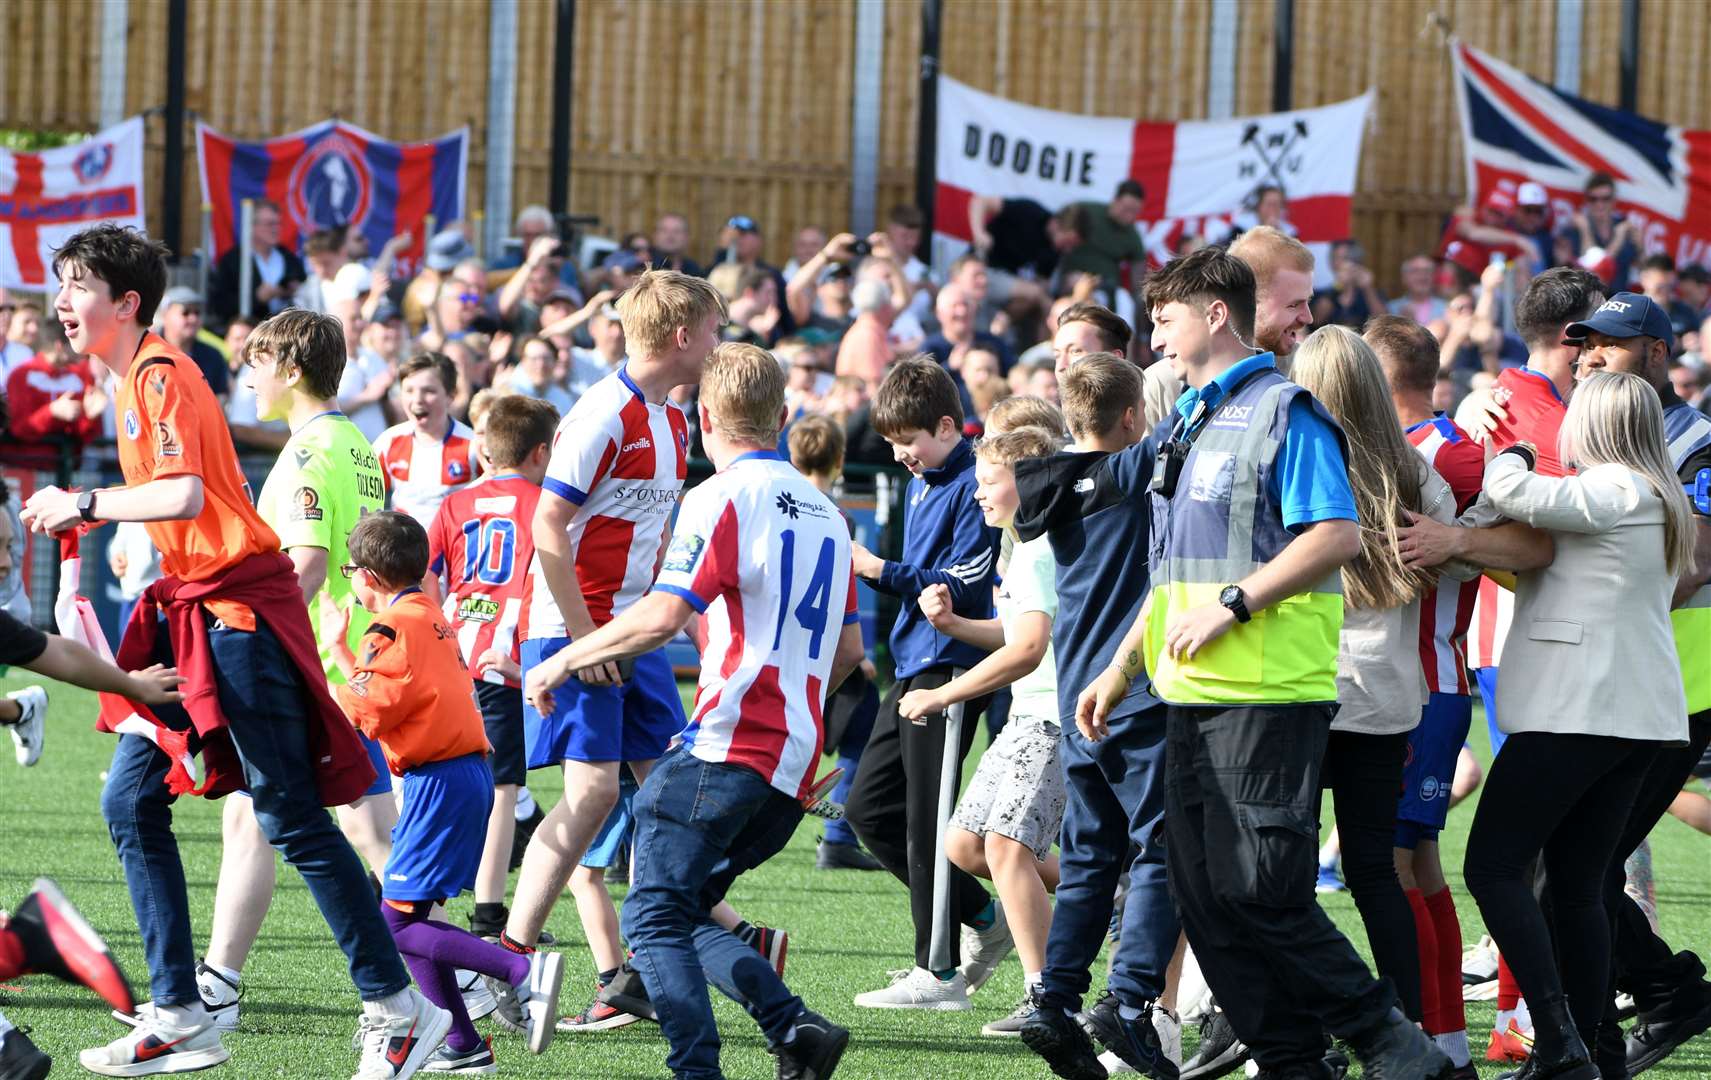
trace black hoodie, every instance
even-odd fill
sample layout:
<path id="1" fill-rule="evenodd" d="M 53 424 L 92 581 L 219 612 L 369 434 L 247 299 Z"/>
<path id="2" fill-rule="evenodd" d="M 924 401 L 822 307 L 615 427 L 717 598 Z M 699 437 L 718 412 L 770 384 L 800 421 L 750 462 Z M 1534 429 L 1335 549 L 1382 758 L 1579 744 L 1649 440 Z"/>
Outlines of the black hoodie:
<path id="1" fill-rule="evenodd" d="M 1148 554 L 1150 529 L 1149 488 L 1155 454 L 1150 438 L 1119 452 L 1071 452 L 1017 461 L 1014 470 L 1020 503 L 1014 520 L 1017 534 L 1024 541 L 1047 535 L 1054 554 L 1059 608 L 1052 631 L 1062 726 L 1067 730 L 1073 725 L 1076 699 L 1111 662 L 1149 590 Z M 1129 716 L 1157 703 L 1146 677 L 1134 679 L 1128 697 L 1112 712 L 1113 719 Z"/>

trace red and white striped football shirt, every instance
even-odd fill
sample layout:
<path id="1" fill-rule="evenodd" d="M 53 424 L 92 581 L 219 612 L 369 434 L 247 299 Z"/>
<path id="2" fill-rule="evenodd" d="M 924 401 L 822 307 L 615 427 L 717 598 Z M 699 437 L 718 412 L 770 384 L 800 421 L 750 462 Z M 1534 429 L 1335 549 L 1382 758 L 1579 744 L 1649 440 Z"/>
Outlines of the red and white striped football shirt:
<path id="1" fill-rule="evenodd" d="M 515 472 L 482 479 L 447 496 L 429 530 L 430 570 L 446 584 L 443 611 L 455 630 L 461 654 L 473 679 L 511 686 L 520 685 L 491 668 L 484 673 L 477 671 L 477 661 L 489 649 L 496 649 L 518 661 L 517 642 L 526 636 L 526 615 L 533 582 L 531 571 L 534 555 L 532 523 L 541 488 Z"/>
<path id="2" fill-rule="evenodd" d="M 1420 653 L 1423 673 L 1430 693 L 1470 694 L 1465 644 L 1481 579 L 1459 583 L 1443 577 L 1436 588 L 1423 595 L 1420 602 Z M 1440 412 L 1435 417 L 1406 429 L 1407 438 L 1429 465 L 1448 483 L 1455 498 L 1458 515 L 1474 502 L 1481 489 L 1484 464 L 1483 449 Z"/>
<path id="3" fill-rule="evenodd" d="M 704 615 L 707 637 L 693 715 L 681 738 L 701 760 L 742 765 L 760 774 L 777 790 L 799 798 L 811 783 L 823 743 L 823 708 L 827 682 L 843 628 L 858 619 L 849 532 L 837 507 L 774 451 L 747 453 L 686 495 L 655 589 L 679 595 Z"/>
<path id="4" fill-rule="evenodd" d="M 443 436 L 430 436 L 419 432 L 412 421 L 406 421 L 385 430 L 373 444 L 388 488 L 390 508 L 406 513 L 427 528 L 431 525 L 441 504 L 448 494 L 472 482 L 479 468 L 472 430 L 466 425 L 448 416 L 448 429 Z"/>
<path id="5" fill-rule="evenodd" d="M 1500 450 L 1524 441 L 1533 445 L 1537 452 L 1535 471 L 1540 475 L 1554 477 L 1566 475 L 1557 452 L 1558 436 L 1567 407 L 1548 375 L 1528 368 L 1509 368 L 1500 373 L 1493 390 L 1493 399 L 1507 411 L 1507 417 L 1492 433 L 1492 443 Z M 1470 667 L 1498 667 L 1513 613 L 1513 594 L 1487 578 L 1481 578 L 1471 635 Z"/>
<path id="6" fill-rule="evenodd" d="M 643 595 L 653 583 L 666 533 L 687 475 L 688 418 L 675 403 L 649 403 L 622 367 L 590 388 L 558 425 L 543 489 L 579 507 L 569 528 L 579 586 L 595 626 L 603 625 Z M 564 619 L 539 571 L 538 561 L 527 630 L 530 638 L 565 636 Z"/>

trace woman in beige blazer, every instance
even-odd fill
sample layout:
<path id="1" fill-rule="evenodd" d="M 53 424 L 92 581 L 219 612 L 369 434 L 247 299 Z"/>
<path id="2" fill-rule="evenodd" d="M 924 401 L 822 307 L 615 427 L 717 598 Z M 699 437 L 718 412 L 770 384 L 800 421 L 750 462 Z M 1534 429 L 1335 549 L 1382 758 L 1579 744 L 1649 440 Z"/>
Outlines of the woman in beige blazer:
<path id="1" fill-rule="evenodd" d="M 1523 444 L 1498 455 L 1488 466 L 1483 493 L 1501 514 L 1551 532 L 1556 555 L 1549 567 L 1520 574 L 1498 698 L 1499 724 L 1510 737 L 1493 765 L 1471 830 L 1464 867 L 1466 883 L 1529 1004 L 1536 1026 L 1529 1080 L 1600 1080 L 1588 1051 L 1608 1001 L 1610 929 L 1601 886 L 1644 772 L 1660 747 L 1687 739 L 1686 703 L 1668 612 L 1678 573 L 1691 563 L 1693 537 L 1689 506 L 1669 464 L 1658 395 L 1636 375 L 1594 373 L 1579 383 L 1560 432 L 1561 458 L 1578 464 L 1579 474 L 1555 480 L 1532 474 L 1533 449 Z M 1525 869 L 1542 854 L 1550 883 L 1556 934 L 1565 945 L 1560 972 Z"/>

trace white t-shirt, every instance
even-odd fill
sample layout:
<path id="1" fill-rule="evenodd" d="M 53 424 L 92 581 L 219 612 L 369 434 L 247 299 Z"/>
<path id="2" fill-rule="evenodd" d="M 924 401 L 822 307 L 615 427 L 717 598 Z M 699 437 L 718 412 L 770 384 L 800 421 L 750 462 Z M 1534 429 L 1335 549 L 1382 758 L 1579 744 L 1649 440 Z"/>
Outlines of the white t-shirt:
<path id="1" fill-rule="evenodd" d="M 1015 544 L 997 598 L 997 612 L 1007 640 L 1014 636 L 1021 615 L 1039 611 L 1055 621 L 1058 603 L 1055 580 L 1055 562 L 1048 536 L 1042 536 Z M 1059 715 L 1055 657 L 1048 638 L 1048 647 L 1038 666 L 1012 684 L 1012 716 L 1056 721 Z"/>
<path id="2" fill-rule="evenodd" d="M 341 403 L 361 392 L 371 380 L 385 371 L 388 365 L 386 359 L 368 348 L 359 348 L 357 356 L 347 360 L 336 395 Z M 348 417 L 372 444 L 388 427 L 382 398 L 354 409 L 345 410 Z"/>

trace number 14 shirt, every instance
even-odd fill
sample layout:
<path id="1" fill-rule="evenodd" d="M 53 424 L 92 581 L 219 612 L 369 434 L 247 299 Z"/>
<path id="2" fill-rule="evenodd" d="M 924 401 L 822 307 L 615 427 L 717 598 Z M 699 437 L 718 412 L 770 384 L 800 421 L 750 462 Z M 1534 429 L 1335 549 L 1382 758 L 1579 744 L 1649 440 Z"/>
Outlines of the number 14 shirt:
<path id="1" fill-rule="evenodd" d="M 686 495 L 654 589 L 680 596 L 705 617 L 707 636 L 694 710 L 682 738 L 698 759 L 747 766 L 788 796 L 800 797 L 812 781 L 823 739 L 822 712 L 828 680 L 842 629 L 858 617 L 848 529 L 838 509 L 775 451 L 747 453 Z"/>

